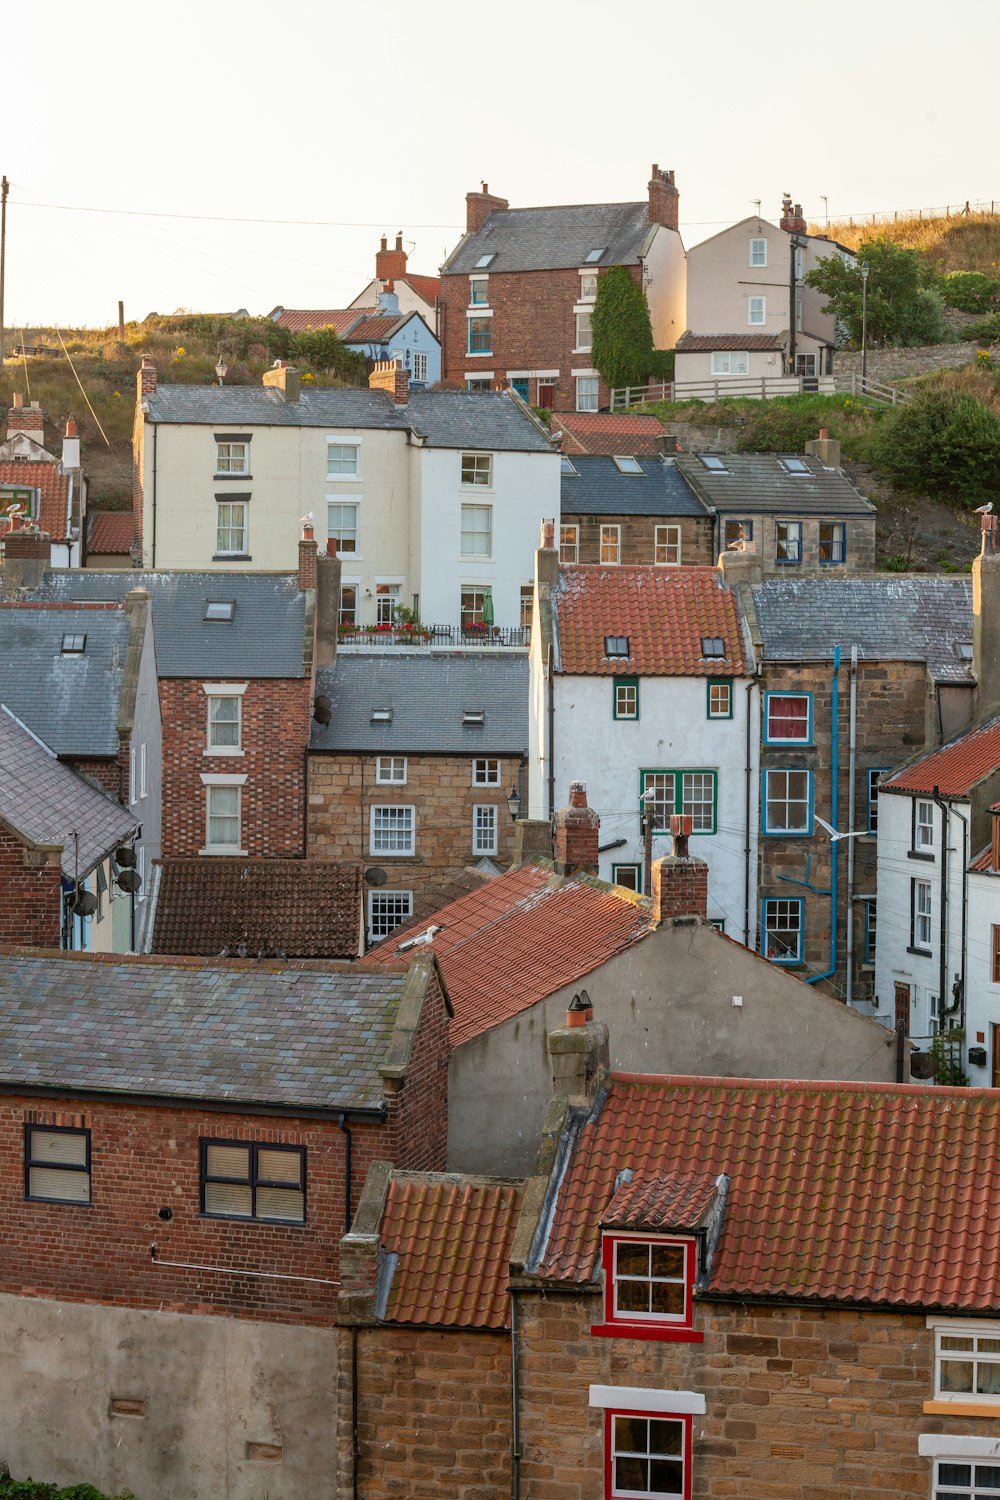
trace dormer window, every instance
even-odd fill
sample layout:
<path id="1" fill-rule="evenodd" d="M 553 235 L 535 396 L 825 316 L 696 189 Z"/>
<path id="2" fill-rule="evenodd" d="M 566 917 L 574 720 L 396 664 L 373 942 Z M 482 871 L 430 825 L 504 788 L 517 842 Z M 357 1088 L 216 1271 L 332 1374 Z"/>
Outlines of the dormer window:
<path id="1" fill-rule="evenodd" d="M 615 455 L 613 460 L 619 472 L 625 475 L 641 475 L 643 472 L 641 465 L 634 456 Z"/>
<path id="2" fill-rule="evenodd" d="M 84 654 L 86 643 L 86 633 L 65 633 L 62 638 L 62 654 Z"/>
<path id="3" fill-rule="evenodd" d="M 690 1303 L 694 1277 L 692 1263 L 695 1247 L 693 1241 L 667 1239 L 617 1238 L 609 1236 L 611 1259 L 609 1320 L 630 1322 L 651 1320 L 690 1324 Z"/>

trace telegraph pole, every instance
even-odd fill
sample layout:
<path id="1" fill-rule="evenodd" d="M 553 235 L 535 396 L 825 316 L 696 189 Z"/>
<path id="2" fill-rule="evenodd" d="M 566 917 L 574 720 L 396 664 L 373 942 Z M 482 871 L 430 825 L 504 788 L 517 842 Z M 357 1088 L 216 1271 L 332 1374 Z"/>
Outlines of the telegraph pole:
<path id="1" fill-rule="evenodd" d="M 4 289 L 6 234 L 6 211 L 9 188 L 9 182 L 5 175 L 0 180 L 0 367 L 2 367 L 5 355 L 4 338 Z"/>

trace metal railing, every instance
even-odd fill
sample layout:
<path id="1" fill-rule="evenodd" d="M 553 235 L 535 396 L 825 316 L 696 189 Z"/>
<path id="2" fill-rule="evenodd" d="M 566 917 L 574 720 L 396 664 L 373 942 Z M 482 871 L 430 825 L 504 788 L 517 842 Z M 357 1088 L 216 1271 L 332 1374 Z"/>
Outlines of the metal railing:
<path id="1" fill-rule="evenodd" d="M 472 624 L 468 625 L 422 625 L 409 627 L 339 626 L 337 643 L 341 646 L 359 646 L 379 648 L 445 649 L 454 647 L 491 649 L 502 648 L 527 648 L 530 643 L 530 626 L 504 627 Z"/>

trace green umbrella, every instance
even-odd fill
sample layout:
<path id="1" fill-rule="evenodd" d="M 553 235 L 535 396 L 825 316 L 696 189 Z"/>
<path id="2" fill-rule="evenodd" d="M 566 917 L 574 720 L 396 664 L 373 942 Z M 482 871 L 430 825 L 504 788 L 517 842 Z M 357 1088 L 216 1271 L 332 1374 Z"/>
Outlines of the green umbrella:
<path id="1" fill-rule="evenodd" d="M 494 625 L 494 612 L 492 594 L 491 590 L 486 590 L 484 596 L 482 614 L 482 622 L 484 626 L 491 627 Z"/>

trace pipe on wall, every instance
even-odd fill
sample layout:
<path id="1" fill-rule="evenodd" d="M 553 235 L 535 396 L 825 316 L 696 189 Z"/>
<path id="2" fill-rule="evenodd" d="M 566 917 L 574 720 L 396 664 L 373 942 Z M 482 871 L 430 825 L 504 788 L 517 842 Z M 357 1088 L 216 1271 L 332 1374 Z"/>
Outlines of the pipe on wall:
<path id="1" fill-rule="evenodd" d="M 857 690 L 858 649 L 856 644 L 851 647 L 849 727 L 849 746 L 848 833 L 855 832 L 856 801 Z M 849 836 L 847 860 L 846 947 L 846 973 L 845 1000 L 848 1007 L 853 1005 L 854 951 L 854 884 L 855 846 L 853 838 Z"/>
<path id="2" fill-rule="evenodd" d="M 834 828 L 838 828 L 839 802 L 839 693 L 840 647 L 836 646 L 834 650 L 831 690 L 832 694 L 831 709 L 831 822 Z M 830 954 L 829 967 L 821 973 L 807 976 L 806 983 L 815 984 L 833 976 L 836 970 L 837 958 L 838 870 L 839 839 L 831 840 L 831 867 L 830 890 L 831 909 L 830 926 Z"/>
<path id="3" fill-rule="evenodd" d="M 521 1452 L 520 1425 L 520 1399 L 518 1357 L 518 1348 L 517 1293 L 512 1288 L 510 1292 L 511 1312 L 511 1362 L 512 1428 L 511 1446 L 512 1464 L 512 1475 L 511 1490 L 512 1500 L 520 1500 L 520 1474 Z"/>

